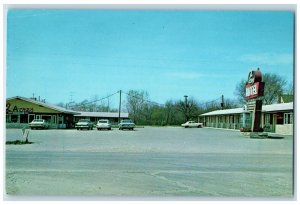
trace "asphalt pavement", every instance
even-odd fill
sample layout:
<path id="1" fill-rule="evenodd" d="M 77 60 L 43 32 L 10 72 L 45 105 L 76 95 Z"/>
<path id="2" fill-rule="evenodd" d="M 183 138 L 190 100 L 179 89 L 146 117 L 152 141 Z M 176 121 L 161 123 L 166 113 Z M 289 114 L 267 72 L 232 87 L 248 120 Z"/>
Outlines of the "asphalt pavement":
<path id="1" fill-rule="evenodd" d="M 282 139 L 251 139 L 242 135 L 236 131 L 202 128 L 192 128 L 188 129 L 177 127 L 147 127 L 138 128 L 134 131 L 122 131 L 115 129 L 110 131 L 47 130 L 30 130 L 29 139 L 34 144 L 20 145 L 6 145 L 6 174 L 5 189 L 8 197 L 15 196 L 77 196 L 114 197 L 152 197 L 156 198 L 175 197 L 209 198 L 214 199 L 225 197 L 232 197 L 252 199 L 261 197 L 279 199 L 293 197 L 293 136 L 286 136 Z M 22 131 L 18 129 L 6 129 L 6 141 L 21 139 Z"/>

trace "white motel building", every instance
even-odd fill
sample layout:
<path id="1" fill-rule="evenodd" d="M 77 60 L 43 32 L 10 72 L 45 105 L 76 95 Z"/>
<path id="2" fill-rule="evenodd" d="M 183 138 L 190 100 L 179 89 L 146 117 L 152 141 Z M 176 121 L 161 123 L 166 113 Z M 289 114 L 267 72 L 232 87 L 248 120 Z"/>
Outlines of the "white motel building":
<path id="1" fill-rule="evenodd" d="M 261 128 L 266 132 L 270 132 L 280 134 L 293 135 L 293 117 L 294 119 L 293 112 L 294 114 L 293 102 L 289 103 L 283 103 L 268 105 L 263 105 L 262 107 L 261 124 Z M 238 130 L 243 127 L 243 123 L 251 123 L 251 119 L 252 113 L 243 108 L 236 108 L 232 109 L 218 110 L 199 115 L 199 121 L 204 123 L 205 127 L 219 128 L 228 129 L 234 129 Z"/>

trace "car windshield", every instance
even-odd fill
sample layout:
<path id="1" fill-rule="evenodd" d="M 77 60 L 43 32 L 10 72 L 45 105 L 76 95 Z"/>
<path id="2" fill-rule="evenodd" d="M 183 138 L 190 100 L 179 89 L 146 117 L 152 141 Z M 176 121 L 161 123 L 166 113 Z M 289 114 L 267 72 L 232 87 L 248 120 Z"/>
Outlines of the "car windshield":
<path id="1" fill-rule="evenodd" d="M 109 123 L 109 121 L 107 120 L 99 120 L 98 123 Z"/>
<path id="2" fill-rule="evenodd" d="M 87 119 L 83 119 L 79 120 L 79 122 L 89 122 L 89 120 Z"/>

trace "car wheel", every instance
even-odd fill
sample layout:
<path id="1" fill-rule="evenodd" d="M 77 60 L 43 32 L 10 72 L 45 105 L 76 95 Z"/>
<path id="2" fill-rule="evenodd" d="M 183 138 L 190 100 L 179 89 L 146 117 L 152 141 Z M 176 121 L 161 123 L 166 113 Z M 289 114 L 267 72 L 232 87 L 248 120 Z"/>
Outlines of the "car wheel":
<path id="1" fill-rule="evenodd" d="M 188 128 L 188 126 L 185 126 L 185 128 Z"/>

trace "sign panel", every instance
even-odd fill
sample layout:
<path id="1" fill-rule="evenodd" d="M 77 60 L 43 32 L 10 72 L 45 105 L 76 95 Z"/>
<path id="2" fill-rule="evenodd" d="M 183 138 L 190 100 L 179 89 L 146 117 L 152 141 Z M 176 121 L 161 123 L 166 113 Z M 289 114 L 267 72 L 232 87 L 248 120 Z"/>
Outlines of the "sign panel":
<path id="1" fill-rule="evenodd" d="M 33 108 L 31 107 L 20 107 L 16 105 L 12 106 L 10 103 L 6 103 L 6 111 L 7 115 L 9 113 L 31 113 L 33 112 Z"/>
<path id="2" fill-rule="evenodd" d="M 251 99 L 256 98 L 260 96 L 263 96 L 264 87 L 264 83 L 260 82 L 258 82 L 251 84 L 247 84 L 246 87 L 246 99 Z"/>

